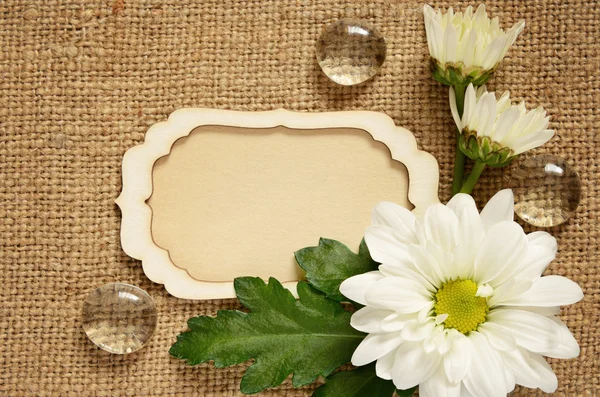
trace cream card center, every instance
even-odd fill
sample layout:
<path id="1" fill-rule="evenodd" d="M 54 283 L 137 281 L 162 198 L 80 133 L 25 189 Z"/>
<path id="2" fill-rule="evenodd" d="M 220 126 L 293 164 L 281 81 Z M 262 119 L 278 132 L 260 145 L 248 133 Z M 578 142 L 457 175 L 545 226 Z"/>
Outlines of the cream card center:
<path id="1" fill-rule="evenodd" d="M 153 191 L 148 203 L 152 209 L 152 236 L 157 245 L 167 250 L 173 263 L 198 280 L 230 282 L 233 274 L 277 278 L 281 281 L 295 281 L 302 277 L 301 270 L 294 263 L 293 252 L 304 247 L 316 245 L 320 237 L 336 239 L 356 250 L 368 225 L 372 208 L 378 201 L 392 201 L 412 209 L 407 197 L 409 182 L 405 165 L 391 158 L 389 150 L 384 144 L 376 141 L 365 130 L 349 128 L 298 130 L 281 127 L 262 129 L 221 126 L 203 126 L 195 129 L 189 136 L 181 138 L 173 145 L 170 155 L 162 157 L 155 163 L 153 171 Z"/>

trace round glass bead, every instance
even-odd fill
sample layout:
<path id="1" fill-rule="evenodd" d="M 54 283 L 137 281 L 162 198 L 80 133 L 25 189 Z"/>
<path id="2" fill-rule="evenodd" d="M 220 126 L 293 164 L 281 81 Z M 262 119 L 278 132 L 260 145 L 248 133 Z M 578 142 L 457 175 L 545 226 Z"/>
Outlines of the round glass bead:
<path id="1" fill-rule="evenodd" d="M 83 327 L 86 334 L 93 343 L 102 349 L 111 353 L 120 354 L 127 354 L 138 350 L 144 346 L 150 339 L 155 330 L 157 323 L 157 313 L 155 305 L 149 294 L 137 287 L 122 283 L 110 283 L 91 291 L 85 299 L 83 307 Z"/>
<path id="2" fill-rule="evenodd" d="M 558 156 L 546 154 L 528 157 L 512 167 L 510 186 L 513 190 L 515 198 L 515 212 L 522 220 L 536 227 L 550 227 L 560 225 L 569 219 L 575 212 L 579 204 L 581 196 L 581 183 L 578 174 L 567 161 Z"/>
<path id="3" fill-rule="evenodd" d="M 336 83 L 343 85 L 353 85 L 366 81 L 379 72 L 386 57 L 386 44 L 384 39 L 374 28 L 364 21 L 353 19 L 340 19 L 326 28 L 318 40 L 316 47 L 316 54 L 319 65 L 325 74 Z"/>

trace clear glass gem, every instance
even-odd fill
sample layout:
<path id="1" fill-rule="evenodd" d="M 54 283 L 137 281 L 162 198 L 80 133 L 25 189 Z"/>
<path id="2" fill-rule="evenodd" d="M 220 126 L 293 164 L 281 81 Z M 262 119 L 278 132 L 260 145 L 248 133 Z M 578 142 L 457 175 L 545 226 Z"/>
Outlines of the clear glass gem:
<path id="1" fill-rule="evenodd" d="M 83 327 L 90 340 L 100 348 L 111 353 L 120 354 L 127 354 L 139 350 L 149 341 L 157 325 L 157 313 L 155 305 L 149 294 L 137 287 L 122 283 L 111 283 L 102 286 L 90 292 L 84 302 L 83 309 Z"/>
<path id="2" fill-rule="evenodd" d="M 550 227 L 560 225 L 569 219 L 577 209 L 581 196 L 581 184 L 579 176 L 570 164 L 560 157 L 552 155 L 539 155 L 526 158 L 512 167 L 510 186 L 513 190 L 515 197 L 515 211 L 519 217 L 529 224 L 539 227 Z"/>
<path id="3" fill-rule="evenodd" d="M 364 21 L 353 19 L 340 19 L 326 28 L 317 42 L 316 49 L 317 60 L 324 73 L 335 82 L 342 85 L 353 85 L 366 81 L 379 72 L 386 56 L 386 44 L 384 39 L 374 28 Z"/>

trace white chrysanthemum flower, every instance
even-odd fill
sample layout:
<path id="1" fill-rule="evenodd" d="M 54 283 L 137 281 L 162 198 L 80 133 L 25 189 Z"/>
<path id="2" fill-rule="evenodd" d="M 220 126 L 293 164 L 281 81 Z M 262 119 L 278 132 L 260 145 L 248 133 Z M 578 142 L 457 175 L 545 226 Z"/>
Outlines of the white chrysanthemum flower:
<path id="1" fill-rule="evenodd" d="M 554 134 L 553 130 L 547 129 L 550 117 L 546 116 L 546 112 L 541 106 L 528 112 L 523 101 L 518 105 L 511 105 L 510 92 L 506 92 L 497 100 L 494 92 L 487 92 L 485 86 L 481 86 L 476 90 L 471 83 L 465 91 L 464 110 L 462 118 L 458 114 L 454 89 L 450 86 L 450 106 L 454 120 L 461 134 L 459 143 L 461 151 L 470 158 L 492 166 L 502 166 L 511 160 L 514 156 L 542 145 L 552 138 Z"/>
<path id="2" fill-rule="evenodd" d="M 471 196 L 458 193 L 447 205 L 437 204 L 428 208 L 422 221 L 408 210 L 393 203 L 384 202 L 377 205 L 373 213 L 373 224 L 366 230 L 365 239 L 373 259 L 381 263 L 379 270 L 351 277 L 342 283 L 340 290 L 346 297 L 365 306 L 352 316 L 351 324 L 356 329 L 369 334 L 353 354 L 352 364 L 360 366 L 376 361 L 376 372 L 379 377 L 392 380 L 398 389 L 407 389 L 419 385 L 420 397 L 487 397 L 504 396 L 518 384 L 552 393 L 557 387 L 557 378 L 543 357 L 572 358 L 579 354 L 579 347 L 569 330 L 557 317 L 559 306 L 578 302 L 583 296 L 581 288 L 571 280 L 556 275 L 541 277 L 543 271 L 553 259 L 557 250 L 556 240 L 546 232 L 525 233 L 513 219 L 513 196 L 511 190 L 503 190 L 494 196 L 480 214 Z"/>
<path id="3" fill-rule="evenodd" d="M 434 10 L 429 5 L 425 5 L 423 10 L 429 51 L 431 56 L 434 78 L 441 83 L 451 85 L 465 85 L 471 82 L 477 85 L 484 84 L 489 78 L 518 36 L 524 28 L 525 22 L 521 21 L 506 32 L 500 28 L 498 18 L 490 20 L 487 15 L 484 5 L 482 3 L 474 14 L 471 5 L 463 12 L 454 13 L 451 7 L 446 14 Z"/>

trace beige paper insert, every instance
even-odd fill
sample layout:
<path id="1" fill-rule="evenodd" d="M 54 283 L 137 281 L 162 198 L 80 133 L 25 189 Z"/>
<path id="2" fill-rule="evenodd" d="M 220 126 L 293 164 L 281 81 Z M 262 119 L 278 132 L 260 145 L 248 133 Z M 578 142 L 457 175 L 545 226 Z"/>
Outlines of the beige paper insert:
<path id="1" fill-rule="evenodd" d="M 303 247 L 317 245 L 319 237 L 336 239 L 356 249 L 370 221 L 371 210 L 377 202 L 387 200 L 412 208 L 407 198 L 409 181 L 406 166 L 390 158 L 389 149 L 382 143 L 374 141 L 368 132 L 353 128 L 298 130 L 281 127 L 261 129 L 220 126 L 204 126 L 196 128 L 188 137 L 180 138 L 173 146 L 170 155 L 161 158 L 155 163 L 153 171 L 153 191 L 148 203 L 152 209 L 152 236 L 157 245 L 167 250 L 173 263 L 188 272 L 195 280 L 229 282 L 234 277 L 244 275 L 277 278 L 281 281 L 295 281 L 302 277 L 300 269 L 294 265 L 293 252 Z"/>

